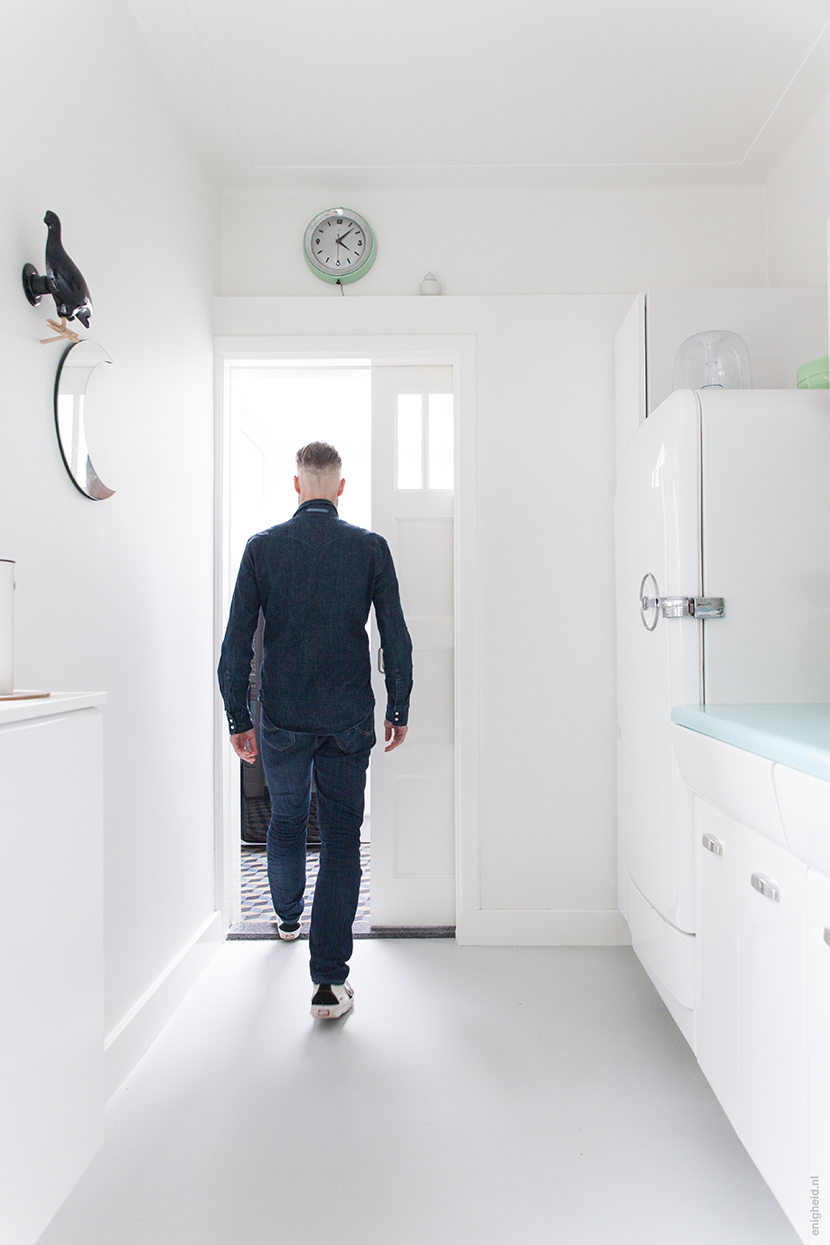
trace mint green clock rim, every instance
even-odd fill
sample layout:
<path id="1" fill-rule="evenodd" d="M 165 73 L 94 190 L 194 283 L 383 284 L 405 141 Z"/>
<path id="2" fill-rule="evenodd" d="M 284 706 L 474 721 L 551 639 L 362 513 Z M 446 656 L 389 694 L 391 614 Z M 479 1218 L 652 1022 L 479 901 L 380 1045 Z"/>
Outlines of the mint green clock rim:
<path id="1" fill-rule="evenodd" d="M 345 273 L 341 278 L 322 271 L 313 264 L 303 249 L 303 254 L 309 268 L 317 277 L 325 282 L 333 284 L 349 284 L 358 280 L 368 272 L 374 263 L 376 248 L 373 244 L 367 257 L 362 264 L 359 270 Z"/>
<path id="2" fill-rule="evenodd" d="M 351 210 L 341 207 L 327 210 L 313 218 L 307 227 L 303 239 L 303 254 L 307 264 L 312 273 L 320 279 L 329 284 L 350 284 L 364 276 L 371 268 L 376 257 L 376 241 L 373 229 L 361 214 Z M 320 269 L 311 261 L 306 246 L 307 242 L 320 220 L 332 215 L 341 213 L 360 220 L 371 238 L 371 243 L 368 254 L 364 259 L 358 270 L 345 273 L 341 276 L 332 275 Z"/>

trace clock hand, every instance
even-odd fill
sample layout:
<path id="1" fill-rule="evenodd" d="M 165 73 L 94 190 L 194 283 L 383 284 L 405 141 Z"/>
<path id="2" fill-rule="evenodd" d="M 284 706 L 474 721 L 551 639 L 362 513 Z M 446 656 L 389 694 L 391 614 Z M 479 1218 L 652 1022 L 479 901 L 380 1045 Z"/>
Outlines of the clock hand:
<path id="1" fill-rule="evenodd" d="M 348 237 L 351 232 L 353 232 L 354 226 L 351 227 L 345 234 L 340 236 L 337 241 L 342 241 L 343 238 Z"/>

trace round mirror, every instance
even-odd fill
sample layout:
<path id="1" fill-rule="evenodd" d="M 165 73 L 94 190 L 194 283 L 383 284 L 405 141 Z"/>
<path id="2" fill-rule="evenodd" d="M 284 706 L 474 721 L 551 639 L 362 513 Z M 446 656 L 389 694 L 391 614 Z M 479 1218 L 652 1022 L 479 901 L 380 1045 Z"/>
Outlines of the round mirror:
<path id="1" fill-rule="evenodd" d="M 111 359 L 101 346 L 90 340 L 83 340 L 68 347 L 59 364 L 55 386 L 55 418 L 57 434 L 62 457 L 71 479 L 81 493 L 92 500 L 103 500 L 113 495 L 114 491 L 103 484 L 93 466 L 88 453 L 84 422 L 84 411 L 87 387 L 92 373 L 100 363 L 112 363 Z"/>

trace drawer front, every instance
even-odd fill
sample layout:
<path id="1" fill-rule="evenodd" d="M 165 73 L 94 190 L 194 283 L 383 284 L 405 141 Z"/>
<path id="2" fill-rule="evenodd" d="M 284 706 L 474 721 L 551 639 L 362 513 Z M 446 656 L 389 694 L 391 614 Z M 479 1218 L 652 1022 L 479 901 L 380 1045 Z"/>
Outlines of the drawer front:
<path id="1" fill-rule="evenodd" d="M 696 798 L 696 888 L 698 909 L 696 948 L 698 960 L 699 1002 L 696 1024 L 696 1054 L 701 1067 L 734 1128 L 739 1132 L 739 902 L 740 852 L 742 827 L 725 813 Z"/>
<path id="2" fill-rule="evenodd" d="M 742 830 L 739 888 L 740 918 L 740 1137 L 790 1219 L 803 1231 L 808 1173 L 808 1122 L 806 938 L 806 866 L 782 848 L 753 831 Z"/>

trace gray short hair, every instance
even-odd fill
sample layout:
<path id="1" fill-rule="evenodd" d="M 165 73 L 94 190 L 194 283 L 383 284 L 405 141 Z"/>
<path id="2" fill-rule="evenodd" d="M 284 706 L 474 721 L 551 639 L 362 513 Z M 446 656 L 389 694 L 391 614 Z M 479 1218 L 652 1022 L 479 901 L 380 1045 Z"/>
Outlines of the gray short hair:
<path id="1" fill-rule="evenodd" d="M 319 441 L 314 441 L 299 449 L 296 454 L 296 461 L 298 473 L 301 469 L 310 470 L 317 473 L 339 472 L 342 468 L 342 460 L 336 449 L 330 444 Z"/>

